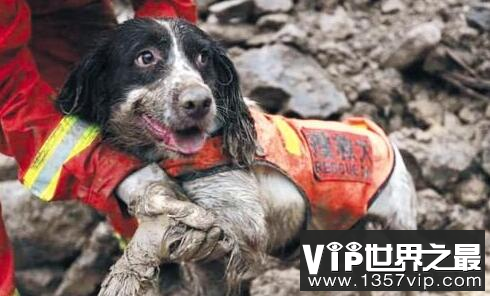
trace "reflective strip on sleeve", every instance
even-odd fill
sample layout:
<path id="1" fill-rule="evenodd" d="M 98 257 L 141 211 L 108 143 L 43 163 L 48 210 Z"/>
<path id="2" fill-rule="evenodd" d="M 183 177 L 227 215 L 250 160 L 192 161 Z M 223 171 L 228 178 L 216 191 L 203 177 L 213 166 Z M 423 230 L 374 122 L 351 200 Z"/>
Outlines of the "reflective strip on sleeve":
<path id="1" fill-rule="evenodd" d="M 34 160 L 25 174 L 23 180 L 24 185 L 32 191 L 36 196 L 45 201 L 49 201 L 52 199 L 60 177 L 62 165 L 81 152 L 91 144 L 99 134 L 99 129 L 95 126 L 86 123 L 74 116 L 65 116 L 48 138 L 38 152 Z"/>
<path id="2" fill-rule="evenodd" d="M 17 289 L 15 289 L 13 294 L 11 295 L 14 296 L 20 296 L 20 294 Z"/>
<path id="3" fill-rule="evenodd" d="M 114 233 L 113 234 L 116 239 L 118 243 L 119 249 L 124 252 L 124 250 L 127 248 L 128 242 L 129 241 L 124 238 L 118 233 L 114 231 Z"/>

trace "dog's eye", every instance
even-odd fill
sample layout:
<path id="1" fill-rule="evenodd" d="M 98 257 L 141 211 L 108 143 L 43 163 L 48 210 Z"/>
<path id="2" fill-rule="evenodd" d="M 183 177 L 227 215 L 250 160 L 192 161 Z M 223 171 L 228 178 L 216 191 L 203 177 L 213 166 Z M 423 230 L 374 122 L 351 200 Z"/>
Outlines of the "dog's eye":
<path id="1" fill-rule="evenodd" d="M 157 62 L 157 58 L 153 52 L 149 50 L 145 50 L 138 54 L 138 55 L 135 61 L 136 65 L 140 66 L 141 67 L 145 67 L 153 65 Z"/>
<path id="2" fill-rule="evenodd" d="M 197 62 L 198 67 L 204 67 L 208 63 L 209 57 L 209 52 L 206 50 L 202 50 L 199 54 L 196 59 L 196 64 Z"/>

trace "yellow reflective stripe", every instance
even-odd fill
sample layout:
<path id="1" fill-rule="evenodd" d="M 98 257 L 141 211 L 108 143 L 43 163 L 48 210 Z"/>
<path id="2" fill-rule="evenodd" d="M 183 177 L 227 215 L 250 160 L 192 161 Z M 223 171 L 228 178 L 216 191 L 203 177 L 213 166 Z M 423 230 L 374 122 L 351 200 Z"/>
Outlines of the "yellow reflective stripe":
<path id="1" fill-rule="evenodd" d="M 128 242 L 125 238 L 122 237 L 119 233 L 115 232 L 114 231 L 114 236 L 118 242 L 120 250 L 123 251 L 127 248 Z"/>
<path id="2" fill-rule="evenodd" d="M 13 296 L 20 296 L 20 294 L 16 288 L 12 295 Z"/>
<path id="3" fill-rule="evenodd" d="M 61 173 L 61 169 L 58 169 L 57 171 L 44 191 L 40 194 L 39 198 L 44 201 L 49 201 L 54 197 L 54 193 L 58 183 Z"/>
<path id="4" fill-rule="evenodd" d="M 99 129 L 95 126 L 89 126 L 84 132 L 79 140 L 71 151 L 68 157 L 65 161 L 66 163 L 72 158 L 77 155 L 89 146 L 95 139 L 99 134 Z M 51 180 L 46 188 L 39 197 L 44 201 L 49 201 L 53 198 L 55 191 L 57 187 L 62 168 L 59 168 Z"/>
<path id="5" fill-rule="evenodd" d="M 62 169 L 64 164 L 88 147 L 96 138 L 99 134 L 98 127 L 86 123 L 73 116 L 66 116 L 61 121 L 42 146 L 31 165 L 24 176 L 23 181 L 24 185 L 44 201 L 50 201 L 53 197 L 59 181 Z"/>
<path id="6" fill-rule="evenodd" d="M 38 177 L 41 171 L 44 167 L 55 151 L 55 147 L 57 147 L 65 136 L 70 130 L 77 120 L 77 118 L 72 116 L 64 116 L 56 128 L 51 134 L 46 141 L 42 146 L 38 152 L 34 160 L 25 174 L 23 180 L 24 185 L 29 188 L 31 188 Z"/>
<path id="7" fill-rule="evenodd" d="M 273 121 L 275 125 L 278 129 L 282 137 L 286 150 L 291 154 L 298 156 L 302 156 L 302 149 L 301 151 L 302 144 L 300 139 L 296 132 L 285 120 L 278 116 L 274 116 Z"/>

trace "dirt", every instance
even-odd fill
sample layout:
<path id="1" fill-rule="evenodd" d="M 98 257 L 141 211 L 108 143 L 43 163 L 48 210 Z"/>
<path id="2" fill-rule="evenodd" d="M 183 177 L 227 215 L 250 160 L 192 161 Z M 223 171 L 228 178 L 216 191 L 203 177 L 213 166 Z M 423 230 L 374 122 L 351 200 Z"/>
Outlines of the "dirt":
<path id="1" fill-rule="evenodd" d="M 338 119 L 352 115 L 370 116 L 386 129 L 402 151 L 416 182 L 418 193 L 418 224 L 421 229 L 484 229 L 490 234 L 490 103 L 490 1 L 464 0 L 348 0 L 268 0 L 232 0 L 217 4 L 212 0 L 198 0 L 202 27 L 227 45 L 242 77 L 244 93 L 272 112 L 306 118 Z M 44 204 L 32 198 L 15 180 L 16 169 L 11 160 L 1 157 L 0 162 L 0 198 L 10 235 L 16 249 L 17 279 L 22 295 L 93 295 L 107 270 L 119 252 L 109 226 L 92 210 L 74 203 Z M 271 270 L 252 282 L 250 295 L 311 295 L 299 292 L 296 267 L 285 270 Z M 487 264 L 490 254 L 490 244 L 487 244 Z M 441 295 L 469 295 L 461 292 Z M 358 295 L 353 292 L 334 295 Z M 266 65 L 258 64 L 261 59 Z"/>

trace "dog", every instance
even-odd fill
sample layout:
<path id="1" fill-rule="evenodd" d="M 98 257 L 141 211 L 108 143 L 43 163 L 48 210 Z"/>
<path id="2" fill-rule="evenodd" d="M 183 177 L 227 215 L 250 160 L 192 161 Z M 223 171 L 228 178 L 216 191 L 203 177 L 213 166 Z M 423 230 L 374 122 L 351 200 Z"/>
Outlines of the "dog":
<path id="1" fill-rule="evenodd" d="M 168 175 L 176 178 L 190 200 L 215 214 L 225 235 L 234 245 L 226 270 L 229 281 L 236 284 L 260 268 L 255 268 L 267 256 L 287 256 L 297 249 L 300 231 L 304 229 L 346 229 L 363 227 L 368 222 L 384 229 L 416 229 L 415 190 L 411 177 L 398 150 L 375 124 L 367 120 L 355 119 L 348 123 L 329 123 L 332 130 L 322 131 L 322 121 L 296 120 L 265 114 L 242 97 L 237 71 L 221 46 L 197 27 L 183 20 L 175 19 L 136 19 L 123 23 L 101 40 L 71 73 L 60 93 L 56 103 L 63 112 L 76 115 L 87 121 L 101 125 L 104 139 L 112 144 L 149 162 L 164 161 Z M 331 197 L 323 199 L 323 193 L 328 191 Z"/>

